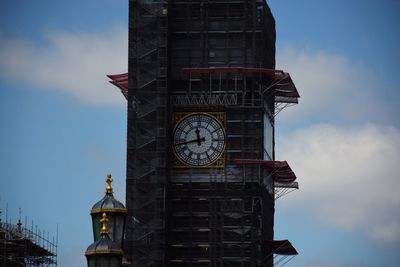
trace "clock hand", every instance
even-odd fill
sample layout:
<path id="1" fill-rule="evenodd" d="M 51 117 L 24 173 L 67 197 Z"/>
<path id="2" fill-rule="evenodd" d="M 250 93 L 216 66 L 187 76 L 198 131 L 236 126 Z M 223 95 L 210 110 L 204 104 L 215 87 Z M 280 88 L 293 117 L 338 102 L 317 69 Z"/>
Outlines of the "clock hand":
<path id="1" fill-rule="evenodd" d="M 198 146 L 202 146 L 201 145 L 200 130 L 197 128 L 196 127 L 196 132 L 195 130 L 197 137 L 197 142 Z M 205 140 L 204 136 L 202 139 L 204 139 L 204 142 Z"/>
<path id="2" fill-rule="evenodd" d="M 204 136 L 203 138 L 197 139 L 192 140 L 179 143 L 175 143 L 174 146 L 187 144 L 192 143 L 197 143 L 195 142 L 199 143 L 201 141 L 205 141 L 205 140 Z"/>

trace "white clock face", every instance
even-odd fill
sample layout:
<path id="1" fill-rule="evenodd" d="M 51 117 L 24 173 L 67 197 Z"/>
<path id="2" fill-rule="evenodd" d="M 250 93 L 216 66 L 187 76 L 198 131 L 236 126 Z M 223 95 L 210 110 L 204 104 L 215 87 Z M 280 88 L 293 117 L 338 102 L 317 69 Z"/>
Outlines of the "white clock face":
<path id="1" fill-rule="evenodd" d="M 193 114 L 183 118 L 176 126 L 174 132 L 174 143 L 173 145 L 176 156 L 183 162 L 189 165 L 196 166 L 205 166 L 214 162 L 222 155 L 225 145 L 225 133 L 223 128 L 219 121 L 218 121 L 210 115 L 206 114 Z"/>

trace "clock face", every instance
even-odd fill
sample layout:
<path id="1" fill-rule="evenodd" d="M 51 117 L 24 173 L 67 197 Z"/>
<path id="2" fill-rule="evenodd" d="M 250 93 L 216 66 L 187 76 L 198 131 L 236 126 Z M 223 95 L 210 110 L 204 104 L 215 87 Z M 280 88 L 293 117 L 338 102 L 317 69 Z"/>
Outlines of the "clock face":
<path id="1" fill-rule="evenodd" d="M 206 166 L 211 164 L 220 158 L 223 153 L 225 146 L 225 133 L 224 129 L 219 121 L 211 115 L 204 113 L 198 114 L 191 114 L 182 118 L 176 125 L 174 132 L 173 148 L 176 156 L 185 164 L 192 166 Z"/>

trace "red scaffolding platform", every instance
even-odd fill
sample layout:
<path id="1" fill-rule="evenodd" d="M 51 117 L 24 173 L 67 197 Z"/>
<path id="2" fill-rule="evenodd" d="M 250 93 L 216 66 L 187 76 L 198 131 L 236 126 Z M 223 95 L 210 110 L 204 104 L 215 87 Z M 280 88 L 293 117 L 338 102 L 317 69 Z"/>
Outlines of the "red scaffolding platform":
<path id="1" fill-rule="evenodd" d="M 295 257 L 298 253 L 289 240 L 265 240 L 264 243 L 270 248 L 272 252 L 266 257 L 268 258 L 273 257 L 274 259 L 274 266 L 283 266 Z"/>
<path id="2" fill-rule="evenodd" d="M 295 181 L 297 178 L 295 174 L 292 170 L 287 161 L 277 161 L 265 160 L 243 159 L 236 159 L 234 164 L 241 165 L 259 165 L 263 167 L 268 171 L 269 175 L 274 181 L 274 189 L 275 199 L 277 199 L 284 195 L 285 195 L 299 188 L 298 186 L 298 182 Z"/>
<path id="3" fill-rule="evenodd" d="M 110 83 L 118 87 L 126 99 L 128 99 L 128 73 L 122 73 L 124 74 L 107 75 L 107 77 L 111 79 Z"/>
<path id="4" fill-rule="evenodd" d="M 275 105 L 275 109 L 272 115 L 274 116 L 280 112 L 284 108 L 298 103 L 298 99 L 300 96 L 293 81 L 290 76 L 290 74 L 281 70 L 258 68 L 232 67 L 210 67 L 206 68 L 183 68 L 183 72 L 191 77 L 192 75 L 235 74 L 251 75 L 257 74 L 268 78 L 268 82 L 262 84 L 260 89 L 263 96 L 267 95 L 274 98 Z"/>
<path id="5" fill-rule="evenodd" d="M 285 107 L 298 103 L 298 99 L 300 96 L 290 76 L 290 74 L 281 70 L 258 68 L 230 67 L 210 67 L 206 68 L 182 68 L 183 73 L 192 77 L 192 75 L 235 74 L 244 74 L 242 75 L 258 74 L 269 79 L 267 83 L 263 83 L 260 89 L 262 94 L 269 96 L 274 98 L 275 108 L 272 115 L 274 116 L 280 112 Z M 127 100 L 128 96 L 128 73 L 122 73 L 124 74 L 107 75 L 111 80 L 110 82 L 119 88 Z"/>

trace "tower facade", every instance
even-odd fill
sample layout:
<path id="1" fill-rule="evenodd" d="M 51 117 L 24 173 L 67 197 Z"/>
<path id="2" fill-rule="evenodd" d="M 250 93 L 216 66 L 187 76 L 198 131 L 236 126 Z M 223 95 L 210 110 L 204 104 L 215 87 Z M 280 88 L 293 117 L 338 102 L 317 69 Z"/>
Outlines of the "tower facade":
<path id="1" fill-rule="evenodd" d="M 274 238 L 273 228 L 275 199 L 279 186 L 285 190 L 298 187 L 294 182 L 295 176 L 284 162 L 275 162 L 274 149 L 274 116 L 283 107 L 297 102 L 298 93 L 287 72 L 275 70 L 275 21 L 266 2 L 262 0 L 209 1 L 203 0 L 181 0 L 161 1 L 129 0 L 129 26 L 128 113 L 126 203 L 129 218 L 124 245 L 126 256 L 138 266 L 273 266 L 274 247 L 271 242 Z"/>

